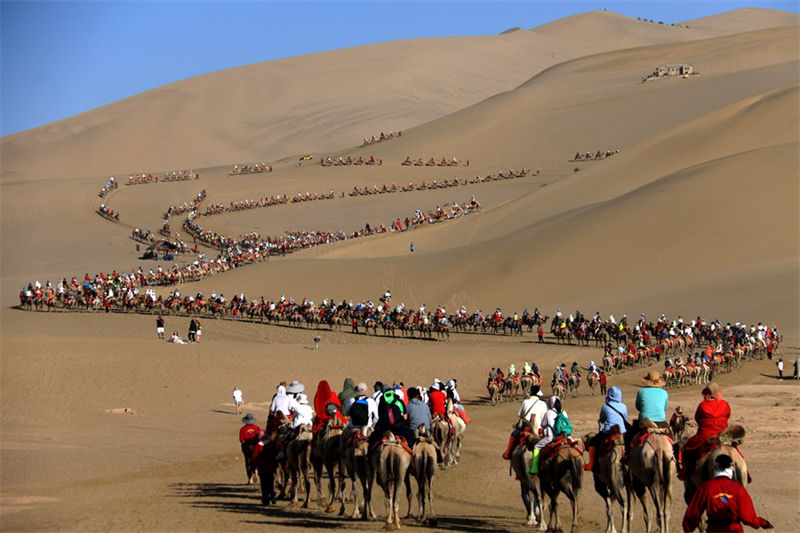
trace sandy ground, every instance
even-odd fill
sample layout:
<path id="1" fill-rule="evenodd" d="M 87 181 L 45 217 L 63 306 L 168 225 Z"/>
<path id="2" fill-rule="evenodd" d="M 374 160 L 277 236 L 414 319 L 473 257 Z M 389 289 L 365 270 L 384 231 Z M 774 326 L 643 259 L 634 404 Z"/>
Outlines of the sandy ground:
<path id="1" fill-rule="evenodd" d="M 229 394 L 235 385 L 244 390 L 245 410 L 264 420 L 274 384 L 283 379 L 299 379 L 312 394 L 320 378 L 327 378 L 338 391 L 345 376 L 367 381 L 399 379 L 409 383 L 427 384 L 434 378 L 457 377 L 466 408 L 473 420 L 466 433 L 462 463 L 437 474 L 435 496 L 440 531 L 523 531 L 524 513 L 516 486 L 500 456 L 518 404 L 505 403 L 493 408 L 486 400 L 485 376 L 490 366 L 536 361 L 544 373 L 562 361 L 577 361 L 584 367 L 599 355 L 598 349 L 536 344 L 530 335 L 515 339 L 456 334 L 447 342 L 366 338 L 345 333 L 323 333 L 320 351 L 312 350 L 315 332 L 227 321 L 205 321 L 202 343 L 180 346 L 155 339 L 153 317 L 73 314 L 53 316 L 4 310 L 2 318 L 15 332 L 3 335 L 4 368 L 2 382 L 3 427 L 2 520 L 5 530 L 35 531 L 50 530 L 263 530 L 326 529 L 337 527 L 378 530 L 380 522 L 356 523 L 325 514 L 320 507 L 307 511 L 260 508 L 258 488 L 246 485 L 237 440 L 239 421 Z M 780 474 L 799 459 L 792 443 L 799 437 L 796 423 L 800 388 L 797 381 L 778 382 L 773 361 L 754 361 L 719 380 L 734 413 L 732 421 L 744 424 L 750 433 L 743 449 L 755 477 L 750 489 L 759 512 L 774 521 L 779 531 L 793 531 L 798 523 L 798 478 Z M 591 431 L 601 401 L 585 388 L 564 403 L 578 435 Z M 581 499 L 581 531 L 597 531 L 604 522 L 602 504 L 586 474 Z M 644 369 L 610 377 L 610 385 L 619 385 L 630 407 Z M 670 391 L 670 410 L 679 405 L 690 411 L 699 399 L 698 387 Z M 681 489 L 676 484 L 672 523 L 675 528 L 684 509 Z M 187 330 L 188 318 L 167 318 L 167 329 Z M 383 514 L 383 502 L 376 496 L 376 511 Z M 633 530 L 643 530 L 640 517 Z"/>
<path id="2" fill-rule="evenodd" d="M 323 331 L 320 352 L 312 350 L 313 331 L 206 319 L 202 344 L 177 346 L 155 339 L 153 316 L 25 313 L 11 308 L 26 283 L 155 265 L 141 261 L 130 230 L 160 227 L 163 211 L 207 190 L 207 205 L 284 194 L 333 191 L 346 197 L 201 218 L 204 228 L 233 235 L 248 230 L 275 235 L 292 228 L 352 231 L 476 196 L 484 209 L 453 222 L 311 249 L 181 287 L 182 292 L 246 293 L 249 298 L 375 299 L 390 287 L 396 302 L 522 312 L 523 307 L 634 316 L 640 313 L 774 324 L 784 333 L 783 358 L 800 356 L 800 188 L 798 15 L 765 10 L 737 10 L 672 28 L 600 11 L 494 37 L 395 42 L 271 62 L 184 80 L 61 122 L 2 139 L 0 186 L 0 408 L 0 524 L 4 531 L 179 531 L 380 529 L 381 522 L 355 523 L 321 512 L 261 508 L 257 488 L 246 485 L 236 437 L 240 423 L 229 394 L 237 384 L 244 392 L 246 408 L 261 420 L 278 381 L 301 379 L 312 394 L 321 378 L 338 390 L 345 377 L 366 381 L 399 379 L 411 385 L 455 376 L 473 422 L 468 429 L 461 464 L 438 474 L 434 489 L 440 531 L 516 531 L 524 529 L 518 489 L 501 457 L 517 405 L 487 406 L 484 385 L 489 367 L 534 360 L 545 370 L 561 362 L 598 360 L 598 349 L 534 344 L 533 339 L 456 335 L 446 342 L 386 339 Z M 800 530 L 797 439 L 800 390 L 796 381 L 776 381 L 774 361 L 757 361 L 719 378 L 735 416 L 751 433 L 743 447 L 755 479 L 750 487 L 757 509 L 782 531 Z M 541 172 L 525 178 L 449 189 L 351 198 L 346 193 L 365 186 L 475 177 L 523 167 Z M 124 187 L 103 200 L 96 196 L 108 176 L 183 168 L 199 170 L 198 181 Z M 592 430 L 601 400 L 583 391 L 565 404 L 579 434 Z M 606 517 L 587 475 L 581 498 L 581 531 L 599 531 Z M 640 83 L 655 65 L 690 62 L 701 75 Z M 385 162 L 379 167 L 323 168 L 313 162 L 327 156 L 375 156 Z M 469 167 L 402 167 L 404 157 L 470 159 Z M 274 173 L 228 177 L 234 163 L 272 162 Z M 612 378 L 631 405 L 643 369 Z M 700 398 L 696 387 L 670 392 L 671 402 L 691 412 Z M 357 147 L 361 137 L 403 128 L 403 136 L 375 146 Z M 571 161 L 574 153 L 599 150 L 621 150 L 603 161 Z M 119 225 L 102 219 L 93 212 L 102 201 L 122 213 Z M 685 506 L 676 487 L 671 530 L 676 530 Z M 186 334 L 189 319 L 168 317 L 167 330 Z M 232 82 L 244 88 L 233 103 L 225 96 Z M 311 153 L 315 158 L 299 167 L 296 156 Z M 318 99 L 317 87 L 328 87 L 330 98 Z M 637 508 L 634 532 L 644 528 Z"/>

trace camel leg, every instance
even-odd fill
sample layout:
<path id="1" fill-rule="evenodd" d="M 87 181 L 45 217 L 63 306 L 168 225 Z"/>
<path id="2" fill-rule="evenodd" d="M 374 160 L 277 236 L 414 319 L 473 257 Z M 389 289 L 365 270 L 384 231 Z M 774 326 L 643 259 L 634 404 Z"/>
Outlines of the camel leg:
<path id="1" fill-rule="evenodd" d="M 394 524 L 397 529 L 401 529 L 399 514 L 400 506 L 399 499 L 399 495 L 400 489 L 399 485 L 401 481 L 399 479 L 395 479 L 393 486 L 392 495 L 393 502 L 394 520 Z"/>
<path id="2" fill-rule="evenodd" d="M 433 505 L 433 492 L 432 488 L 433 480 L 433 472 L 435 472 L 435 462 L 433 462 L 431 467 L 425 477 L 425 482 L 424 482 L 428 505 L 423 517 L 429 519 L 430 525 L 435 527 L 437 525 L 437 521 Z"/>
<path id="3" fill-rule="evenodd" d="M 575 494 L 570 498 L 572 510 L 572 517 L 571 532 L 575 530 L 578 525 L 579 503 L 578 504 L 577 494 Z"/>
<path id="4" fill-rule="evenodd" d="M 407 513 L 404 518 L 409 519 L 412 514 L 412 499 L 411 494 L 412 490 L 410 480 L 410 468 L 406 473 L 405 479 L 406 495 L 408 504 Z M 418 482 L 418 498 L 421 491 L 421 489 Z"/>
<path id="5" fill-rule="evenodd" d="M 527 513 L 526 525 L 530 526 L 534 525 L 534 511 L 533 502 L 530 501 L 529 492 L 529 482 L 525 479 L 521 479 L 520 481 L 521 497 Z"/>
<path id="6" fill-rule="evenodd" d="M 604 533 L 617 533 L 614 524 L 614 517 L 613 502 L 610 494 L 603 497 L 605 504 L 606 508 L 607 522 L 607 526 Z"/>
<path id="7" fill-rule="evenodd" d="M 637 495 L 642 504 L 644 521 L 645 521 L 645 532 L 650 533 L 650 518 L 648 510 L 647 501 L 647 493 L 645 488 L 643 487 L 640 493 L 637 490 Z"/>
<path id="8" fill-rule="evenodd" d="M 350 476 L 352 487 L 352 492 L 351 490 L 354 505 L 353 512 L 350 518 L 356 519 L 360 518 L 361 514 L 359 506 L 357 487 L 357 480 L 355 475 Z"/>
<path id="9" fill-rule="evenodd" d="M 393 504 L 391 500 L 391 488 L 390 486 L 391 482 L 385 484 L 384 489 L 386 510 L 387 512 L 387 517 L 385 527 L 388 531 L 391 529 L 393 522 L 392 518 Z"/>

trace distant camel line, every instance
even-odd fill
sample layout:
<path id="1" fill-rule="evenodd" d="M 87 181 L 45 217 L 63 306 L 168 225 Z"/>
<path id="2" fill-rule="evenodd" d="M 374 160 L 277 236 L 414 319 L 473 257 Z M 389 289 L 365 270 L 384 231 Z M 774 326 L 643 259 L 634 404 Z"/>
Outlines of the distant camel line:
<path id="1" fill-rule="evenodd" d="M 568 161 L 572 162 L 579 161 L 596 160 L 600 160 L 608 158 L 620 152 L 622 150 L 618 148 L 614 150 L 606 150 L 605 152 L 598 150 L 594 153 L 590 151 L 583 153 L 579 151 Z"/>
<path id="2" fill-rule="evenodd" d="M 234 165 L 233 169 L 228 173 L 229 176 L 236 175 L 246 174 L 263 173 L 271 173 L 273 170 L 272 166 L 262 162 L 262 163 L 243 164 L 239 165 Z"/>
<path id="3" fill-rule="evenodd" d="M 363 147 L 386 141 L 396 138 L 395 137 L 395 134 L 391 129 L 388 134 L 381 132 L 377 137 L 374 135 L 369 138 L 364 138 L 361 146 Z M 402 131 L 397 130 L 396 137 L 402 137 Z"/>
<path id="4" fill-rule="evenodd" d="M 424 166 L 428 167 L 437 166 L 459 166 L 459 161 L 457 158 L 447 159 L 444 157 L 439 161 L 432 157 L 426 161 L 422 158 L 415 159 L 408 156 L 401 162 L 401 166 Z M 463 166 L 469 166 L 470 162 L 468 158 L 463 164 Z"/>

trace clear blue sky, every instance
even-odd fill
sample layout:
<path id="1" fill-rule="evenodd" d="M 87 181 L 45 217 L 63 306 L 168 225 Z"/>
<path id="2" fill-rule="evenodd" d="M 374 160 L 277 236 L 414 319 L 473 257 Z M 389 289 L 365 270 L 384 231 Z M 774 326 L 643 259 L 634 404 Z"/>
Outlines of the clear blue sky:
<path id="1" fill-rule="evenodd" d="M 202 2 L 180 1 L 130 2 L 110 0 L 102 2 L 53 2 L 0 0 L 0 135 L 6 135 L 59 120 L 171 82 L 225 68 L 296 55 L 391 40 L 425 37 L 495 34 L 512 27 L 530 28 L 576 13 L 603 8 L 636 17 L 673 22 L 687 20 L 742 7 L 763 7 L 798 12 L 799 1 L 627 1 L 597 2 L 575 1 L 472 1 L 338 2 Z"/>

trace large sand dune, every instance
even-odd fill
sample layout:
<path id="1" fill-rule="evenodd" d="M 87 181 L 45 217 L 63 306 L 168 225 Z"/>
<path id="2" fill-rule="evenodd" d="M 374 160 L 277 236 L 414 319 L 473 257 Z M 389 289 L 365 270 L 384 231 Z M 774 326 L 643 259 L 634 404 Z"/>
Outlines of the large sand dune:
<path id="1" fill-rule="evenodd" d="M 489 408 L 483 400 L 487 368 L 534 358 L 545 370 L 562 361 L 599 359 L 598 349 L 533 345 L 530 339 L 455 336 L 448 342 L 403 341 L 324 332 L 321 352 L 310 351 L 312 331 L 204 320 L 204 343 L 181 347 L 154 340 L 152 317 L 78 314 L 29 314 L 9 309 L 24 283 L 155 264 L 139 260 L 130 229 L 159 227 L 165 209 L 207 190 L 207 204 L 334 189 L 337 198 L 199 218 L 205 228 L 234 236 L 250 230 L 276 235 L 287 229 L 353 230 L 477 196 L 484 209 L 452 222 L 317 247 L 180 287 L 183 293 L 215 290 L 229 295 L 374 300 L 387 288 L 409 306 L 445 304 L 511 313 L 536 306 L 551 316 L 554 310 L 677 316 L 775 324 L 785 335 L 783 356 L 796 358 L 800 331 L 799 209 L 800 97 L 797 15 L 767 10 L 738 10 L 670 27 L 605 12 L 588 13 L 498 36 L 393 42 L 251 65 L 178 82 L 48 126 L 4 138 L 2 144 L 1 328 L 2 522 L 3 530 L 205 530 L 374 529 L 378 526 L 328 518 L 322 513 L 260 509 L 255 488 L 244 486 L 229 392 L 237 384 L 245 391 L 246 408 L 262 419 L 274 385 L 281 379 L 302 379 L 311 390 L 324 377 L 336 388 L 347 375 L 366 382 L 397 377 L 414 384 L 456 375 L 472 416 L 461 466 L 443 472 L 435 488 L 442 529 L 521 531 L 519 491 L 499 457 L 516 407 Z M 756 476 L 750 488 L 758 509 L 783 531 L 797 529 L 797 477 L 780 476 L 780 453 L 796 465 L 797 388 L 773 381 L 774 363 L 764 360 L 720 379 L 736 416 L 754 432 L 745 449 Z M 350 198 L 353 187 L 475 177 L 523 167 L 538 171 L 523 178 L 444 189 Z M 198 181 L 125 187 L 103 200 L 95 196 L 108 175 L 193 167 L 201 173 Z M 585 391 L 567 405 L 579 433 L 592 430 L 599 402 Z M 581 521 L 588 532 L 602 528 L 602 505 L 586 476 Z M 657 64 L 691 63 L 701 75 L 640 82 Z M 319 156 L 376 156 L 383 165 L 321 168 Z M 470 159 L 469 167 L 404 167 L 404 157 Z M 270 174 L 228 176 L 233 164 L 269 159 L 275 168 Z M 358 139 L 388 129 L 403 130 L 402 137 L 362 149 Z M 616 377 L 631 408 L 639 371 Z M 103 201 L 122 213 L 119 225 L 102 219 L 92 212 Z M 696 388 L 669 393 L 690 412 L 699 398 Z M 576 151 L 619 150 L 600 161 L 571 161 Z M 185 332 L 189 318 L 168 317 L 167 329 Z M 673 507 L 673 529 L 684 509 L 678 489 Z M 745 418 L 747 412 L 767 409 L 770 420 Z M 296 155 L 307 153 L 315 158 L 299 167 Z"/>

